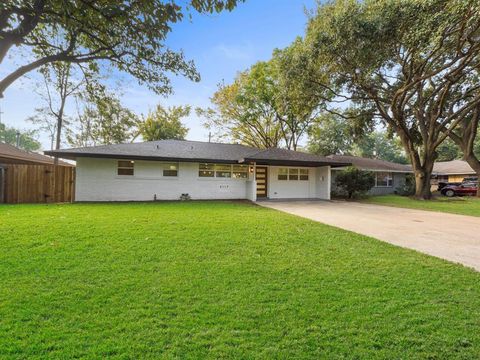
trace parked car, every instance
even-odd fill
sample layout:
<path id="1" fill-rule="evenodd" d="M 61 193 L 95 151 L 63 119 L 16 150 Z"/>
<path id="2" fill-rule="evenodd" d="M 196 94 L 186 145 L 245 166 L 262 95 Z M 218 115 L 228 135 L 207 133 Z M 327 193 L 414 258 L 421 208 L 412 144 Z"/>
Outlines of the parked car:
<path id="1" fill-rule="evenodd" d="M 465 183 L 457 184 L 449 184 L 442 188 L 441 193 L 443 195 L 448 197 L 459 196 L 468 196 L 468 195 L 472 196 L 477 194 L 478 186 L 478 184 L 474 182 L 463 182 Z"/>
<path id="2" fill-rule="evenodd" d="M 438 182 L 438 184 L 437 191 L 441 192 L 443 188 L 444 188 L 447 186 L 459 186 L 463 184 L 464 183 L 478 183 L 478 177 L 474 177 L 465 177 L 462 182 Z"/>

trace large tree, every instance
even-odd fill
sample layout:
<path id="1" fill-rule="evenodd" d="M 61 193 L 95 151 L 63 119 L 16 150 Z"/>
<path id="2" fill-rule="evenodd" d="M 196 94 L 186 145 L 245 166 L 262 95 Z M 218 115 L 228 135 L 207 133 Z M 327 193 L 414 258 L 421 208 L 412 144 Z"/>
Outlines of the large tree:
<path id="1" fill-rule="evenodd" d="M 276 87 L 272 75 L 271 64 L 266 62 L 259 62 L 246 71 L 239 73 L 231 85 L 221 84 L 211 99 L 214 108 L 202 109 L 197 109 L 197 115 L 206 118 L 205 126 L 209 129 L 215 131 L 215 136 L 221 140 L 233 141 L 260 148 L 280 147 L 282 135 L 275 104 Z"/>
<path id="2" fill-rule="evenodd" d="M 173 24 L 182 20 L 186 13 L 191 13 L 192 9 L 202 13 L 209 13 L 233 9 L 240 0 L 215 0 L 165 1 L 155 0 L 131 1 L 55 0 L 3 0 L 0 4 L 0 65 L 15 48 L 26 49 L 33 57 L 24 58 L 24 62 L 0 79 L 0 99 L 11 84 L 27 73 L 48 64 L 57 62 L 80 63 L 107 63 L 131 75 L 160 93 L 169 92 L 170 84 L 165 71 L 181 74 L 193 80 L 198 80 L 199 76 L 192 63 L 185 60 L 182 53 L 168 49 L 164 41 Z"/>
<path id="3" fill-rule="evenodd" d="M 188 116 L 191 110 L 190 106 L 174 106 L 166 108 L 158 104 L 154 111 L 150 111 L 144 119 L 138 123 L 138 133 L 144 141 L 150 141 L 168 139 L 175 139 L 180 140 L 185 139 L 189 129 L 182 123 L 181 119 Z"/>
<path id="4" fill-rule="evenodd" d="M 470 116 L 472 112 L 480 103 L 480 83 L 476 80 L 478 75 L 480 42 L 479 30 L 480 26 L 479 2 L 462 0 L 402 1 L 385 1 L 367 0 L 362 2 L 352 1 L 339 1 L 319 6 L 317 14 L 310 19 L 306 39 L 311 58 L 317 68 L 330 74 L 331 83 L 318 84 L 321 88 L 328 87 L 337 98 L 344 98 L 363 108 L 373 111 L 373 115 L 398 135 L 413 167 L 416 183 L 416 198 L 431 198 L 430 180 L 434 162 L 437 156 L 436 149 L 459 124 Z"/>
<path id="5" fill-rule="evenodd" d="M 309 128 L 308 150 L 313 153 L 324 156 L 336 154 L 349 154 L 352 149 L 354 138 L 353 139 L 349 124 L 341 117 L 335 114 L 326 112 L 319 117 L 317 123 Z"/>
<path id="6" fill-rule="evenodd" d="M 138 131 L 136 128 L 138 121 L 137 115 L 127 108 L 122 105 L 119 99 L 112 94 L 105 91 L 101 91 L 88 94 L 88 98 L 83 100 L 85 101 L 83 109 L 79 111 L 74 126 L 70 126 L 67 136 L 67 140 L 71 145 L 78 146 L 91 146 L 122 143 L 132 141 Z"/>
<path id="7" fill-rule="evenodd" d="M 255 64 L 246 71 L 239 74 L 231 85 L 221 85 L 211 100 L 214 105 L 214 109 L 198 110 L 200 114 L 208 118 L 207 127 L 216 129 L 224 137 L 253 146 L 263 148 L 283 146 L 292 150 L 296 150 L 300 142 L 306 135 L 310 127 L 317 119 L 321 111 L 324 100 L 328 95 L 325 91 L 321 91 L 322 97 L 318 95 L 319 90 L 306 85 L 300 80 L 306 73 L 303 69 L 305 59 L 302 51 L 303 43 L 297 39 L 294 44 L 283 50 L 275 50 L 272 59 L 266 62 L 262 61 Z"/>
<path id="8" fill-rule="evenodd" d="M 404 164 L 408 162 L 399 139 L 386 131 L 373 131 L 360 138 L 354 143 L 350 152 L 354 155 L 369 158 L 374 158 Z"/>
<path id="9" fill-rule="evenodd" d="M 332 101 L 328 98 L 329 94 L 325 89 L 319 89 L 308 85 L 303 79 L 307 76 L 311 76 L 311 71 L 315 69 L 306 69 L 305 64 L 309 62 L 305 54 L 303 41 L 298 37 L 290 46 L 282 50 L 275 50 L 270 61 L 271 67 L 271 75 L 274 85 L 273 104 L 276 114 L 276 119 L 279 123 L 283 139 L 288 149 L 297 150 L 298 144 L 311 127 L 318 119 L 323 109 L 326 100 Z M 325 78 L 325 74 L 317 72 L 316 77 Z"/>

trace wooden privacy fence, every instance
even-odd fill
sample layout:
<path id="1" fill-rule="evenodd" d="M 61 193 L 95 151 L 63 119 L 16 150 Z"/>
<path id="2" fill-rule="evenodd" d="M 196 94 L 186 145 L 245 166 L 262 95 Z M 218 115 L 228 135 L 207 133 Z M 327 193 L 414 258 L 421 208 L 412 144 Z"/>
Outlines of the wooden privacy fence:
<path id="1" fill-rule="evenodd" d="M 74 201 L 74 191 L 75 167 L 48 165 L 31 165 L 9 164 L 3 166 L 3 174 L 0 178 L 3 182 L 3 202 L 8 203 L 42 203 L 65 202 L 70 202 Z"/>

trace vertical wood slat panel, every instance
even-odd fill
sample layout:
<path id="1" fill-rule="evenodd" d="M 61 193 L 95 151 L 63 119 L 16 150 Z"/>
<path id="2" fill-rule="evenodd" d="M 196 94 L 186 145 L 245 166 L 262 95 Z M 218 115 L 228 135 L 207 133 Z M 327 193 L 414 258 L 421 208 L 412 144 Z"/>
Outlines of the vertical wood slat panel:
<path id="1" fill-rule="evenodd" d="M 34 165 L 12 164 L 6 166 L 5 177 L 5 199 L 6 203 L 33 203 L 72 202 L 74 199 L 74 190 L 75 168 L 50 165 Z"/>

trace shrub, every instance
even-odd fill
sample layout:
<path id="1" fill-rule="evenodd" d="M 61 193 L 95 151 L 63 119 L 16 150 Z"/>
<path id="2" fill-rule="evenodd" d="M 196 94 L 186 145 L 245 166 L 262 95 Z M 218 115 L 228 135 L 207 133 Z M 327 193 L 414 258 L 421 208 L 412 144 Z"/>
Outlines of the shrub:
<path id="1" fill-rule="evenodd" d="M 375 184 L 375 177 L 372 172 L 360 170 L 354 167 L 348 167 L 348 168 L 338 173 L 335 180 L 335 183 L 338 188 L 344 191 L 347 195 L 349 199 L 364 194 L 370 190 Z"/>
<path id="2" fill-rule="evenodd" d="M 407 174 L 405 178 L 405 182 L 402 186 L 397 188 L 396 191 L 397 194 L 403 196 L 411 196 L 415 194 L 415 180 L 413 175 L 411 174 Z"/>

